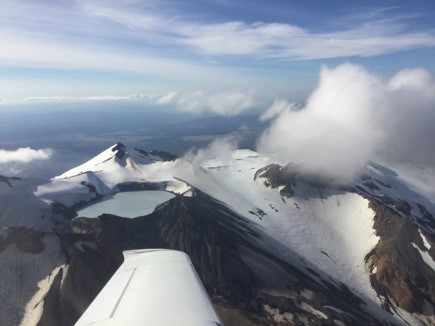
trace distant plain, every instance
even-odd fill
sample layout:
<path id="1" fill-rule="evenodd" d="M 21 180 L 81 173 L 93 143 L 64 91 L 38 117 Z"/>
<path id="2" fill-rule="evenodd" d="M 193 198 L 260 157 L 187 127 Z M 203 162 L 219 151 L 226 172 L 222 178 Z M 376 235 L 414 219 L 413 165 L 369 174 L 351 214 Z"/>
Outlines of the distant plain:
<path id="1" fill-rule="evenodd" d="M 197 116 L 165 108 L 155 107 L 142 103 L 124 101 L 95 103 L 83 102 L 47 103 L 34 103 L 15 105 L 3 105 L 0 109 L 0 148 L 7 150 L 14 150 L 21 147 L 30 147 L 34 149 L 47 148 L 53 149 L 54 153 L 49 161 L 36 161 L 28 165 L 20 165 L 18 169 L 9 169 L 21 177 L 52 177 L 84 162 L 114 144 L 120 142 L 130 147 L 135 147 L 147 150 L 163 150 L 181 156 L 191 149 L 204 147 L 217 138 L 229 134 L 235 137 L 242 148 L 253 148 L 258 136 L 264 128 L 255 115 L 244 115 L 233 117 Z M 0 171 L 0 174 L 8 174 L 7 171 Z"/>

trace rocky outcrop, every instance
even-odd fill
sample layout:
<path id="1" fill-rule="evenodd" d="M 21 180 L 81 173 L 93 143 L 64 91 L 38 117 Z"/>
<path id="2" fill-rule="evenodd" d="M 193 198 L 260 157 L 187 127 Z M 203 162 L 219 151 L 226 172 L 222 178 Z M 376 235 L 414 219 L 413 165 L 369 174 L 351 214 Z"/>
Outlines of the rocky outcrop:
<path id="1" fill-rule="evenodd" d="M 0 182 L 2 182 L 9 186 L 10 187 L 12 187 L 12 185 L 9 180 L 9 178 L 4 176 L 0 175 Z"/>
<path id="2" fill-rule="evenodd" d="M 157 150 L 153 150 L 149 153 L 162 159 L 162 161 L 167 161 L 165 162 L 177 160 L 178 156 L 172 154 L 164 151 Z"/>
<path id="3" fill-rule="evenodd" d="M 172 154 L 164 151 L 157 150 L 153 150 L 149 152 L 146 151 L 142 149 L 134 148 L 134 150 L 135 150 L 143 156 L 146 157 L 150 155 L 152 155 L 158 157 L 163 161 L 167 162 L 176 160 L 179 157 L 177 156 Z"/>
<path id="4" fill-rule="evenodd" d="M 99 247 L 94 237 L 84 234 L 59 234 L 62 250 L 66 257 L 67 261 L 67 265 L 59 269 L 49 290 L 43 300 L 43 312 L 37 326 L 65 325 L 74 325 L 74 324 L 101 290 L 122 262 L 122 258 L 115 252 L 103 251 L 107 249 Z"/>
<path id="5" fill-rule="evenodd" d="M 270 164 L 258 170 L 255 174 L 254 179 L 258 180 L 262 179 L 265 186 L 275 188 L 280 188 L 280 192 L 281 196 L 288 198 L 292 197 L 294 194 L 294 187 L 299 183 L 309 185 L 315 188 L 322 189 L 351 190 L 352 188 L 345 185 L 337 179 L 331 178 L 318 174 L 308 173 L 301 170 L 300 166 L 294 163 L 290 163 L 285 166 L 281 166 L 277 164 Z"/>
<path id="6" fill-rule="evenodd" d="M 420 235 L 418 227 L 392 209 L 375 200 L 371 200 L 370 207 L 375 211 L 374 228 L 380 239 L 379 243 L 366 257 L 371 272 L 371 283 L 379 295 L 383 297 L 384 305 L 387 309 L 397 306 L 411 313 L 425 313 L 424 307 L 425 303 L 435 307 L 435 271 L 423 261 L 422 257 L 417 248 L 423 251 L 427 250 Z M 389 303 L 390 297 L 394 304 Z"/>
<path id="7" fill-rule="evenodd" d="M 42 240 L 44 236 L 43 232 L 36 231 L 32 229 L 21 227 L 15 228 L 7 228 L 5 236 L 0 236 L 0 251 L 4 250 L 7 246 L 14 245 L 19 250 L 23 252 L 34 254 L 38 254 L 44 251 L 45 246 Z"/>
<path id="8" fill-rule="evenodd" d="M 281 196 L 288 198 L 294 195 L 297 184 L 304 184 L 318 189 L 335 189 L 356 192 L 370 201 L 370 207 L 375 213 L 373 228 L 380 240 L 373 250 L 366 257 L 367 266 L 371 274 L 371 284 L 378 294 L 383 304 L 384 309 L 391 310 L 399 307 L 411 313 L 416 313 L 424 315 L 435 309 L 435 270 L 422 258 L 422 253 L 429 255 L 434 262 L 435 254 L 434 241 L 429 230 L 433 230 L 435 221 L 429 209 L 420 203 L 413 203 L 406 200 L 387 195 L 384 189 L 391 189 L 391 185 L 385 181 L 380 180 L 369 175 L 362 176 L 361 181 L 352 188 L 339 183 L 334 180 L 329 180 L 315 175 L 311 175 L 300 172 L 297 166 L 290 164 L 283 167 L 276 164 L 271 164 L 257 171 L 254 178 L 258 181 L 262 180 L 266 187 L 279 188 Z M 422 237 L 425 233 L 425 241 L 430 242 L 430 247 L 426 248 Z"/>
<path id="9" fill-rule="evenodd" d="M 247 241 L 242 239 L 258 235 L 245 225 L 246 221 L 231 211 L 221 203 L 198 191 L 196 197 L 184 197 L 180 196 L 162 205 L 152 214 L 162 238 L 166 242 L 168 247 L 186 252 L 189 256 L 206 288 L 214 295 L 221 295 L 234 302 L 248 302 L 252 299 L 255 282 L 252 272 L 241 259 L 240 255 L 237 249 L 237 242 Z"/>
<path id="10" fill-rule="evenodd" d="M 289 198 L 293 196 L 293 191 L 292 187 L 294 183 L 293 177 L 287 175 L 283 170 L 283 167 L 277 164 L 271 164 L 258 170 L 255 174 L 254 179 L 256 180 L 260 178 L 264 179 L 264 185 L 268 187 L 276 188 L 281 187 L 280 194 L 285 197 Z"/>
<path id="11" fill-rule="evenodd" d="M 116 152 L 116 157 L 121 160 L 125 159 L 128 156 L 126 147 L 121 143 L 117 143 L 112 149 L 112 152 Z"/>
<path id="12" fill-rule="evenodd" d="M 156 190 L 162 190 L 166 189 L 168 183 L 166 182 L 141 182 L 143 183 L 135 182 L 124 182 L 126 183 L 121 183 L 117 184 L 117 188 L 120 192 L 131 191 Z"/>

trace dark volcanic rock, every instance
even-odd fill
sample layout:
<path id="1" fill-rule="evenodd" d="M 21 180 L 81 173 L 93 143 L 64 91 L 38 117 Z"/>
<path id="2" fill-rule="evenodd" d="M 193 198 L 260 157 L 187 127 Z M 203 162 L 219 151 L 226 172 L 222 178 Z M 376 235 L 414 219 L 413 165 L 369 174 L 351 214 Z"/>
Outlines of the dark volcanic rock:
<path id="1" fill-rule="evenodd" d="M 435 273 L 423 260 L 420 254 L 414 245 L 423 250 L 423 243 L 416 226 L 407 219 L 402 217 L 392 209 L 375 200 L 371 200 L 370 207 L 375 211 L 374 228 L 380 240 L 376 247 L 367 255 L 366 259 L 372 271 L 376 267 L 375 272 L 371 276 L 371 282 L 376 291 L 381 295 L 386 298 L 390 297 L 396 305 L 410 312 L 423 312 L 424 300 L 434 306 L 435 300 Z M 385 307 L 392 306 L 387 301 L 385 303 Z M 406 204 L 401 207 L 407 207 Z"/>
<path id="2" fill-rule="evenodd" d="M 50 307 L 50 309 L 44 309 L 41 317 L 37 325 L 38 326 L 60 325 L 63 321 L 61 317 L 62 315 L 62 309 L 60 305 L 61 300 L 60 295 L 61 295 L 60 291 L 62 278 L 63 274 L 63 269 L 60 269 L 58 273 L 57 273 L 49 290 L 44 298 L 44 307 Z"/>
<path id="3" fill-rule="evenodd" d="M 153 150 L 149 153 L 155 156 L 161 157 L 160 158 L 164 161 L 173 161 L 177 159 L 178 158 L 177 156 L 167 152 L 163 151 L 155 150 Z"/>
<path id="4" fill-rule="evenodd" d="M 284 313 L 294 313 L 293 324 L 297 324 L 304 320 L 308 320 L 313 324 L 325 324 L 326 320 L 301 308 L 301 302 L 307 302 L 302 294 L 306 288 L 314 294 L 308 303 L 315 309 L 334 316 L 336 320 L 355 325 L 374 325 L 381 322 L 369 316 L 363 309 L 364 301 L 342 285 L 318 273 L 306 271 L 281 260 L 258 245 L 263 242 L 272 243 L 274 240 L 267 237 L 249 221 L 235 213 L 224 204 L 197 190 L 194 197 L 178 196 L 161 205 L 150 215 L 134 219 L 128 219 L 106 214 L 96 219 L 81 218 L 73 220 L 73 229 L 86 234 L 62 235 L 62 245 L 68 257 L 68 268 L 63 273 L 63 281 L 58 288 L 54 287 L 44 304 L 44 317 L 41 321 L 41 325 L 71 325 L 91 302 L 98 292 L 122 262 L 122 251 L 141 248 L 165 248 L 181 250 L 188 254 L 210 296 L 228 325 L 249 324 L 269 325 L 272 320 L 264 305 Z M 79 250 L 75 244 L 80 239 L 94 239 L 96 247 Z M 328 307 L 334 307 L 346 313 L 341 315 L 334 313 Z M 333 324 L 332 318 L 327 324 Z"/>
<path id="5" fill-rule="evenodd" d="M 74 233 L 81 233 L 93 235 L 97 234 L 97 233 L 99 229 L 99 220 L 94 218 L 91 218 L 80 217 L 73 219 L 71 224 Z"/>
<path id="6" fill-rule="evenodd" d="M 67 267 L 61 268 L 56 276 L 50 289 L 44 298 L 44 309 L 40 320 L 37 326 L 68 325 L 73 325 L 83 313 L 92 301 L 101 290 L 122 262 L 122 257 L 117 252 L 111 252 L 106 248 L 97 247 L 94 237 L 88 235 L 78 234 L 62 234 L 58 236 L 60 237 L 62 249 L 67 258 Z"/>
<path id="7" fill-rule="evenodd" d="M 0 252 L 5 248 L 11 244 L 14 244 L 20 251 L 28 253 L 37 254 L 41 253 L 45 247 L 42 239 L 45 233 L 22 227 L 12 227 L 7 229 L 7 234 L 5 238 L 0 235 Z"/>
<path id="8" fill-rule="evenodd" d="M 293 189 L 297 183 L 303 183 L 318 189 L 348 190 L 351 188 L 344 185 L 336 179 L 323 176 L 319 174 L 314 174 L 301 171 L 299 166 L 292 163 L 290 163 L 283 167 L 277 164 L 271 164 L 260 169 L 255 174 L 254 179 L 263 178 L 265 186 L 274 188 L 283 187 L 280 191 L 281 196 L 289 198 L 295 194 Z"/>
<path id="9" fill-rule="evenodd" d="M 128 191 L 134 191 L 153 190 L 162 190 L 166 189 L 167 185 L 167 182 L 145 182 L 141 183 L 137 182 L 124 182 L 126 183 L 121 183 L 116 185 L 116 186 L 121 192 Z"/>
<path id="10" fill-rule="evenodd" d="M 12 184 L 10 183 L 9 178 L 4 176 L 0 175 L 0 182 L 2 182 L 6 184 L 10 187 L 12 188 Z"/>
<path id="11" fill-rule="evenodd" d="M 119 159 L 124 159 L 127 155 L 126 151 L 126 147 L 121 143 L 116 143 L 118 144 L 111 149 L 113 150 L 111 151 L 116 152 L 116 157 Z"/>
<path id="12" fill-rule="evenodd" d="M 78 215 L 77 214 L 74 210 L 67 206 L 61 203 L 57 202 L 53 202 L 51 205 L 51 210 L 52 208 L 53 213 L 64 217 L 65 219 L 70 220 L 71 220 Z"/>
<path id="13" fill-rule="evenodd" d="M 180 250 L 188 253 L 204 284 L 212 293 L 225 296 L 235 301 L 241 301 L 248 302 L 253 297 L 252 288 L 255 284 L 252 272 L 241 259 L 236 247 L 236 243 L 247 237 L 259 236 L 254 232 L 245 226 L 245 221 L 241 219 L 235 214 L 230 215 L 227 208 L 217 201 L 200 192 L 194 197 L 178 197 L 161 206 L 152 214 L 161 233 L 162 237 L 170 248 Z"/>
<path id="14" fill-rule="evenodd" d="M 271 164 L 258 170 L 255 174 L 254 179 L 257 180 L 257 178 L 265 178 L 264 184 L 268 187 L 276 188 L 283 185 L 283 189 L 281 189 L 280 194 L 285 197 L 289 198 L 293 196 L 293 192 L 292 188 L 294 179 L 288 178 L 283 171 L 283 167 L 277 164 Z"/>

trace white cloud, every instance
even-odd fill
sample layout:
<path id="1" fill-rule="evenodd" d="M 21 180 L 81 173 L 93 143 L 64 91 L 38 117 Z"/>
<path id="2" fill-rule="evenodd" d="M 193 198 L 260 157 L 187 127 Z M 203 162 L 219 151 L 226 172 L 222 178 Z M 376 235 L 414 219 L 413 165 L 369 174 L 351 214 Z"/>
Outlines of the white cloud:
<path id="1" fill-rule="evenodd" d="M 283 163 L 292 161 L 301 164 L 306 171 L 323 173 L 347 179 L 352 178 L 368 160 L 379 158 L 416 164 L 432 164 L 435 160 L 435 83 L 431 75 L 421 69 L 401 71 L 388 82 L 382 80 L 362 67 L 350 64 L 344 64 L 332 69 L 322 68 L 317 89 L 311 95 L 305 107 L 300 110 L 292 110 L 290 104 L 281 111 L 259 140 L 258 151 L 270 153 Z"/>
<path id="2" fill-rule="evenodd" d="M 270 120 L 274 118 L 280 114 L 281 112 L 289 110 L 292 111 L 298 108 L 296 104 L 294 103 L 289 102 L 285 99 L 279 98 L 280 99 L 275 99 L 274 103 L 264 112 L 260 115 L 259 120 L 261 121 L 265 121 Z"/>
<path id="3" fill-rule="evenodd" d="M 244 91 L 240 90 L 230 89 L 231 90 L 213 91 L 198 90 L 194 91 L 181 93 L 171 92 L 157 99 L 156 103 L 160 105 L 166 105 L 173 104 L 179 110 L 194 114 L 211 113 L 223 116 L 235 116 L 255 107 L 256 106 L 255 93 L 253 90 L 248 90 Z"/>
<path id="4" fill-rule="evenodd" d="M 346 23 L 347 27 L 337 31 L 315 33 L 296 25 L 275 22 L 269 23 L 260 22 L 248 23 L 241 21 L 225 21 L 213 24 L 202 23 L 179 18 L 183 16 L 166 16 L 161 14 L 162 10 L 151 7 L 142 12 L 134 12 L 123 6 L 109 5 L 102 3 L 97 4 L 88 2 L 84 7 L 90 15 L 104 18 L 125 26 L 132 32 L 141 33 L 146 32 L 147 41 L 155 42 L 161 44 L 184 45 L 197 52 L 208 55 L 219 56 L 251 56 L 257 58 L 297 60 L 335 58 L 354 56 L 368 57 L 416 48 L 435 46 L 435 38 L 431 30 L 413 31 L 408 31 L 405 24 L 399 23 L 401 16 L 397 20 L 368 15 L 365 21 L 355 27 Z"/>
<path id="5" fill-rule="evenodd" d="M 254 107 L 256 103 L 254 97 L 254 91 L 227 90 L 218 92 L 210 92 L 199 90 L 193 92 L 181 94 L 177 101 L 177 104 L 180 109 L 184 111 L 196 114 L 207 112 L 209 112 L 224 116 L 234 116 Z"/>
<path id="6" fill-rule="evenodd" d="M 171 1 L 109 1 L 85 0 L 52 2 L 48 1 L 3 0 L 0 15 L 0 29 L 5 32 L 0 34 L 0 61 L 5 67 L 57 71 L 54 75 L 35 73 L 20 79 L 3 76 L 3 98 L 5 102 L 32 95 L 89 94 L 89 89 L 97 87 L 103 91 L 94 94 L 118 94 L 117 84 L 130 89 L 133 82 L 113 75 L 118 73 L 147 78 L 145 82 L 156 92 L 163 82 L 171 87 L 225 87 L 242 84 L 248 87 L 258 85 L 279 87 L 288 81 L 282 81 L 283 75 L 275 73 L 275 67 L 284 61 L 314 59 L 338 58 L 352 56 L 371 56 L 425 47 L 435 47 L 435 37 L 433 31 L 415 27 L 411 30 L 405 19 L 389 19 L 381 14 L 358 19 L 358 23 L 347 21 L 340 30 L 314 31 L 292 23 L 231 21 L 222 18 L 215 23 L 200 21 L 199 16 L 182 9 L 186 6 L 175 4 Z M 82 76 L 81 82 L 69 77 L 71 72 Z M 66 74 L 59 74 L 58 69 L 67 69 Z M 266 64 L 275 61 L 272 66 Z"/>
<path id="7" fill-rule="evenodd" d="M 220 164 L 225 165 L 232 160 L 231 153 L 233 150 L 237 149 L 237 139 L 233 137 L 227 136 L 216 139 L 205 148 L 203 148 L 196 150 L 192 150 L 185 154 L 184 158 L 191 162 L 195 168 L 199 168 L 205 161 L 210 160 L 217 160 Z"/>
<path id="8" fill-rule="evenodd" d="M 170 104 L 174 102 L 174 100 L 178 94 L 178 92 L 173 91 L 164 95 L 157 99 L 156 103 L 159 105 L 166 105 Z"/>
<path id="9" fill-rule="evenodd" d="M 164 2 L 114 1 L 90 1 L 82 0 L 57 6 L 15 0 L 6 2 L 2 7 L 7 22 L 9 38 L 3 37 L 0 40 L 3 45 L 0 59 L 38 64 L 43 62 L 83 68 L 98 68 L 132 71 L 130 67 L 135 67 L 140 73 L 149 68 L 151 74 L 155 74 L 156 67 L 176 75 L 180 65 L 189 65 L 189 61 L 164 59 L 157 56 L 145 56 L 142 51 L 135 55 L 126 50 L 122 51 L 113 45 L 113 38 L 130 40 L 148 48 L 169 46 L 173 49 L 179 47 L 210 56 L 248 56 L 256 58 L 296 60 L 338 58 L 353 56 L 373 56 L 424 47 L 435 47 L 435 37 L 432 30 L 409 28 L 403 16 L 392 18 L 381 12 L 367 14 L 365 20 L 362 13 L 355 24 L 345 17 L 338 17 L 344 22 L 342 30 L 315 32 L 294 24 L 278 22 L 266 22 L 223 21 L 213 24 L 201 22 L 190 18 L 187 13 L 177 11 L 176 7 Z M 90 36 L 88 43 L 81 43 L 69 48 L 59 42 L 59 36 L 67 37 L 78 34 Z M 16 32 L 24 30 L 36 32 L 25 35 Z M 125 59 L 121 64 L 116 56 L 124 55 Z M 78 42 L 75 36 L 71 41 Z M 106 44 L 106 49 L 100 46 Z M 39 14 L 29 15 L 35 12 Z"/>
<path id="10" fill-rule="evenodd" d="M 41 149 L 34 149 L 27 147 L 23 148 L 19 148 L 15 150 L 8 150 L 0 149 L 0 175 L 13 176 L 23 176 L 23 174 L 26 176 L 32 175 L 35 169 L 39 166 L 39 162 L 50 159 L 53 156 L 54 152 L 51 148 Z"/>
<path id="11" fill-rule="evenodd" d="M 384 149 L 385 154 L 391 157 L 397 158 L 406 163 L 415 163 L 432 167 L 435 159 L 435 79 L 428 72 L 421 69 L 407 69 L 399 72 L 388 82 L 386 86 L 389 97 L 389 110 L 382 117 L 384 121 L 384 127 L 388 128 L 387 145 Z"/>
<path id="12" fill-rule="evenodd" d="M 38 149 L 38 150 L 27 147 L 25 148 L 19 148 L 16 150 L 8 150 L 0 149 L 0 164 L 15 163 L 28 163 L 35 160 L 46 160 L 50 158 L 53 154 L 53 149 Z"/>
<path id="13" fill-rule="evenodd" d="M 111 45 L 92 45 L 85 42 L 73 45 L 58 39 L 52 39 L 40 38 L 36 35 L 11 32 L 7 34 L 0 34 L 0 44 L 2 44 L 2 51 L 0 51 L 0 59 L 2 63 L 12 66 L 64 69 L 80 69 L 98 71 L 122 72 L 139 74 L 172 80 L 192 81 L 213 79 L 217 81 L 227 78 L 241 79 L 229 69 L 213 67 L 207 64 L 172 58 L 163 58 L 156 55 L 146 55 L 133 51 L 125 51 L 119 48 L 115 48 Z"/>

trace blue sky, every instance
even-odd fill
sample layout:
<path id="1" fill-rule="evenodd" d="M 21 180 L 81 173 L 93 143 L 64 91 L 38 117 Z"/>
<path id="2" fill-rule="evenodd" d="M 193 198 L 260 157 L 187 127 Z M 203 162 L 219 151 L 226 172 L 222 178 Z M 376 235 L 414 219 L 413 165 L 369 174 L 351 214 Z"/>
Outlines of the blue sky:
<path id="1" fill-rule="evenodd" d="M 420 67 L 434 74 L 435 68 L 435 1 L 353 1 L 217 0 L 211 1 L 137 0 L 2 0 L 0 15 L 0 98 L 3 104 L 29 100 L 134 100 L 143 99 L 170 104 L 171 94 L 191 93 L 197 103 L 189 104 L 195 112 L 203 98 L 223 97 L 242 108 L 253 105 L 252 96 L 270 98 L 284 96 L 302 101 L 314 88 L 321 65 L 335 66 L 347 61 L 361 65 L 387 79 L 401 69 Z"/>

